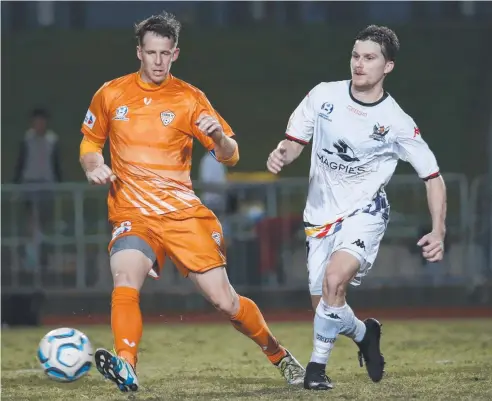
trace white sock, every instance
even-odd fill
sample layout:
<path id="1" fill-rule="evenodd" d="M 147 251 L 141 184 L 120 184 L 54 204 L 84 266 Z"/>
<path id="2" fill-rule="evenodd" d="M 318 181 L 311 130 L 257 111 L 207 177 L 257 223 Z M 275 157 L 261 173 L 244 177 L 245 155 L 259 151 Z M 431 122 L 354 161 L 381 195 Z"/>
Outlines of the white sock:
<path id="1" fill-rule="evenodd" d="M 341 319 L 341 326 L 340 333 L 352 339 L 357 342 L 362 341 L 366 331 L 366 327 L 364 323 L 355 316 L 353 311 L 349 305 L 345 304 L 342 308 L 339 309 L 338 313 Z"/>
<path id="2" fill-rule="evenodd" d="M 342 324 L 342 320 L 340 316 L 340 310 L 343 308 L 330 307 L 321 299 L 316 309 L 316 313 L 314 319 L 314 333 L 313 350 L 310 361 L 326 365 L 329 358 L 336 339 Z"/>

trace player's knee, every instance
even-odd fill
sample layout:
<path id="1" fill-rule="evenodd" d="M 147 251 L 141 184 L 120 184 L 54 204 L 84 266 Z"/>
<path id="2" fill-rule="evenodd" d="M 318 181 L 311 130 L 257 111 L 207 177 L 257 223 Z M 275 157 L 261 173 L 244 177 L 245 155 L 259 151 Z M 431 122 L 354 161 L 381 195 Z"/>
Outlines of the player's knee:
<path id="1" fill-rule="evenodd" d="M 130 287 L 140 290 L 147 275 L 152 267 L 152 261 L 142 253 L 136 250 L 129 249 L 117 252 L 112 255 L 110 260 L 112 276 L 113 276 L 114 287 Z"/>
<path id="2" fill-rule="evenodd" d="M 215 294 L 210 300 L 212 304 L 217 310 L 225 315 L 230 316 L 230 317 L 236 315 L 238 309 L 239 303 L 238 297 L 233 294 Z"/>
<path id="3" fill-rule="evenodd" d="M 360 267 L 360 262 L 356 256 L 341 249 L 333 254 L 327 267 L 325 274 L 323 286 L 323 292 L 327 292 L 339 296 L 345 295 L 347 286 L 353 279 Z"/>
<path id="4" fill-rule="evenodd" d="M 327 269 L 324 280 L 323 285 L 323 295 L 333 294 L 334 295 L 341 296 L 345 295 L 347 285 L 349 281 L 345 276 L 341 270 L 335 269 Z"/>

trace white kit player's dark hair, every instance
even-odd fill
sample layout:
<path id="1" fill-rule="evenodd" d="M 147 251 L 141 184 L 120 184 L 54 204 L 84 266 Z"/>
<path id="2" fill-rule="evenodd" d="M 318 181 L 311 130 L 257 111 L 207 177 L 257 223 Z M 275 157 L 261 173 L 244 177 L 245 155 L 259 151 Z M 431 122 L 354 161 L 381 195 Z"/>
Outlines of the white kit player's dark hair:
<path id="1" fill-rule="evenodd" d="M 379 44 L 381 46 L 382 52 L 385 58 L 390 61 L 394 61 L 399 50 L 400 46 L 399 40 L 395 32 L 389 28 L 384 26 L 370 25 L 358 33 L 355 38 L 355 41 L 359 40 L 362 41 L 369 40 Z"/>

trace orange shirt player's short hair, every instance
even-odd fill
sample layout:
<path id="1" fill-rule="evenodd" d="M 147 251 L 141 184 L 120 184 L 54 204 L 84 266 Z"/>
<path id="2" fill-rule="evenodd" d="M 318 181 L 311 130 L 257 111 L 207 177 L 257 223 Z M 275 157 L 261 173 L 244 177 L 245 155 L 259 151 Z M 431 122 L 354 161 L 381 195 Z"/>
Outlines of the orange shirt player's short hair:
<path id="1" fill-rule="evenodd" d="M 206 113 L 218 119 L 226 135 L 230 137 L 234 135 L 230 126 L 214 109 L 202 91 L 170 74 L 160 86 L 143 82 L 136 72 L 106 83 L 94 95 L 81 129 L 85 137 L 91 141 L 103 145 L 109 136 L 110 143 L 111 167 L 118 179 L 113 185 L 110 192 L 108 202 L 110 221 L 117 220 L 117 213 L 129 213 L 132 209 L 143 216 L 160 215 L 197 205 L 201 203 L 192 190 L 190 175 L 193 139 L 198 139 L 208 151 L 214 148 L 213 140 L 197 129 L 195 122 L 202 113 Z"/>

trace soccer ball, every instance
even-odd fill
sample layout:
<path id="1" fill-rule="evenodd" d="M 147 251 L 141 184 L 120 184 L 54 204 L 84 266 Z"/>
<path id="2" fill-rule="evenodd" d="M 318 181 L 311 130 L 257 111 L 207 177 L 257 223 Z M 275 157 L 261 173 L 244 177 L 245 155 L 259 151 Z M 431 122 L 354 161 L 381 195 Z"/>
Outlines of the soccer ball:
<path id="1" fill-rule="evenodd" d="M 79 379 L 88 373 L 92 365 L 93 351 L 92 346 L 87 336 L 78 330 L 71 328 L 58 328 L 47 333 L 40 342 L 37 353 L 37 356 L 43 370 L 48 377 L 54 380 L 62 382 L 72 382 Z"/>

